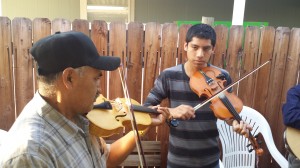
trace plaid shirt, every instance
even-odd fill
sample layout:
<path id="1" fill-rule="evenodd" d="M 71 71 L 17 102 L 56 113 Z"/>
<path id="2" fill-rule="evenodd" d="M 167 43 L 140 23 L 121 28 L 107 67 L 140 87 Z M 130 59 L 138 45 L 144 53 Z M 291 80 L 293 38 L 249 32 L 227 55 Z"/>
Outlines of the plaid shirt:
<path id="1" fill-rule="evenodd" d="M 77 119 L 77 124 L 75 124 L 63 116 L 46 102 L 43 99 L 37 92 L 33 99 L 28 103 L 11 128 L 8 133 L 8 136 L 5 142 L 3 142 L 0 148 L 0 167 L 45 167 L 49 168 L 56 167 L 78 167 L 82 168 L 99 167 L 106 167 L 106 162 L 109 151 L 109 146 L 101 139 L 89 134 L 89 121 L 85 118 L 79 115 Z"/>

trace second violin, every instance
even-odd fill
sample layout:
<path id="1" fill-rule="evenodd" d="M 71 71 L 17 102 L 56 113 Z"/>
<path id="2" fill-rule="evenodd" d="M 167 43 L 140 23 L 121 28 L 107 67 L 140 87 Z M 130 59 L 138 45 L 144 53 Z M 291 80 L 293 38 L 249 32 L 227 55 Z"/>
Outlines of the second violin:
<path id="1" fill-rule="evenodd" d="M 90 128 L 90 132 L 94 135 L 100 136 L 102 137 L 106 137 L 122 132 L 123 128 L 127 128 L 132 129 L 131 120 L 130 109 L 128 109 L 125 98 L 118 98 L 114 100 L 109 100 L 101 95 L 97 100 L 94 106 L 94 109 L 87 114 L 87 118 L 91 121 Z M 150 114 L 160 114 L 160 113 L 150 108 L 140 106 L 138 102 L 132 99 L 131 98 L 132 107 L 135 113 L 136 120 L 137 122 L 137 126 L 139 131 L 145 131 L 151 123 L 151 118 Z"/>

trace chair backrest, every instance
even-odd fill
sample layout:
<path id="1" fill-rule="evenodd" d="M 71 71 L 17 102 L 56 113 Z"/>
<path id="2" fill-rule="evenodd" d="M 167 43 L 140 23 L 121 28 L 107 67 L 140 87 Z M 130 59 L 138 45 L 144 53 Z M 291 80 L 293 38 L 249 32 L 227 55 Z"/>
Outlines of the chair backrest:
<path id="1" fill-rule="evenodd" d="M 233 131 L 232 127 L 228 125 L 225 121 L 217 119 L 217 126 L 219 131 L 223 154 L 222 161 L 225 168 L 254 168 L 256 164 L 255 161 L 256 158 L 255 151 L 248 153 L 249 147 L 246 146 L 250 143 L 245 137 L 238 134 Z M 286 168 L 289 166 L 287 161 L 278 150 L 274 143 L 271 130 L 269 125 L 265 118 L 256 110 L 246 106 L 244 106 L 240 114 L 241 118 L 253 127 L 253 129 L 251 132 L 253 136 L 255 136 L 260 133 L 261 133 L 265 141 L 267 147 L 270 153 L 274 159 L 281 167 Z"/>
<path id="2" fill-rule="evenodd" d="M 6 137 L 7 131 L 0 129 L 0 147 L 2 143 L 5 137 Z"/>

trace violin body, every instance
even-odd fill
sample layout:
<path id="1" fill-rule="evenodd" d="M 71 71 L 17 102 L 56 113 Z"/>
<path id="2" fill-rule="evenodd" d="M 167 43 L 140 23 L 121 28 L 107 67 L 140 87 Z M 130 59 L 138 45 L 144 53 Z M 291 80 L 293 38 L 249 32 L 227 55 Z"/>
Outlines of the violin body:
<path id="1" fill-rule="evenodd" d="M 211 103 L 210 107 L 214 113 L 216 117 L 222 120 L 226 120 L 234 118 L 234 116 L 232 114 L 224 104 L 222 101 L 218 100 L 220 98 L 216 98 L 212 100 L 212 105 Z M 236 96 L 232 94 L 235 94 L 233 93 L 224 92 L 225 96 L 228 98 L 230 103 L 233 104 L 234 109 L 239 113 L 242 111 L 243 105 L 242 101 Z M 233 102 L 235 103 L 232 103 Z"/>
<path id="2" fill-rule="evenodd" d="M 90 123 L 90 127 L 89 129 L 91 134 L 101 137 L 108 137 L 112 135 L 117 134 L 123 131 L 124 127 L 127 128 L 132 129 L 132 123 L 131 125 L 132 115 L 126 104 L 126 99 L 124 98 L 117 98 L 116 100 L 110 101 L 112 106 L 112 109 L 101 109 L 97 108 L 92 110 L 87 114 L 87 118 L 89 119 Z M 143 131 L 146 130 L 151 123 L 151 115 L 144 112 L 134 111 L 137 127 L 139 131 Z M 101 95 L 97 99 L 95 104 L 98 104 L 108 100 Z M 139 103 L 132 99 L 130 100 L 132 104 L 139 105 Z"/>
<path id="3" fill-rule="evenodd" d="M 199 71 L 195 72 L 193 76 L 191 76 L 190 81 L 190 85 L 192 90 L 200 97 L 204 97 L 209 98 L 213 96 L 221 91 L 225 88 L 226 81 L 224 77 L 222 75 L 221 71 L 215 68 L 211 67 L 206 67 Z M 220 96 L 218 96 L 210 101 L 211 102 L 210 107 L 216 117 L 223 120 L 227 119 L 231 119 L 235 117 L 232 113 L 224 103 L 224 99 L 233 106 L 234 110 L 238 113 L 242 112 L 243 105 L 242 101 L 233 93 L 229 93 L 228 91 L 224 91 L 222 94 L 223 99 L 221 101 Z"/>
<path id="4" fill-rule="evenodd" d="M 242 111 L 243 105 L 242 101 L 233 93 L 229 93 L 225 88 L 226 81 L 224 75 L 222 75 L 221 71 L 213 67 L 206 67 L 194 73 L 194 74 L 190 79 L 190 87 L 199 97 L 203 96 L 210 100 L 211 103 L 210 106 L 216 117 L 223 120 L 228 119 L 234 119 L 239 122 L 242 120 L 239 114 Z M 252 136 L 251 132 L 249 132 L 249 136 L 248 138 L 253 148 L 248 151 L 250 152 L 255 150 L 258 156 L 260 156 L 263 154 L 263 150 L 259 146 L 257 142 L 255 137 Z"/>

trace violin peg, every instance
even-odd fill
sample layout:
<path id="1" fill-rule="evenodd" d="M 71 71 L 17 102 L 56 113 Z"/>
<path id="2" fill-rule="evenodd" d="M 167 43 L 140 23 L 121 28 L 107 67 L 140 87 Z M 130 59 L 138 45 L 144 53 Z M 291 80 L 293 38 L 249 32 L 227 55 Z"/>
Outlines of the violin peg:
<path id="1" fill-rule="evenodd" d="M 262 156 L 264 152 L 263 149 L 259 148 L 260 149 L 256 150 L 256 152 L 258 156 Z"/>

